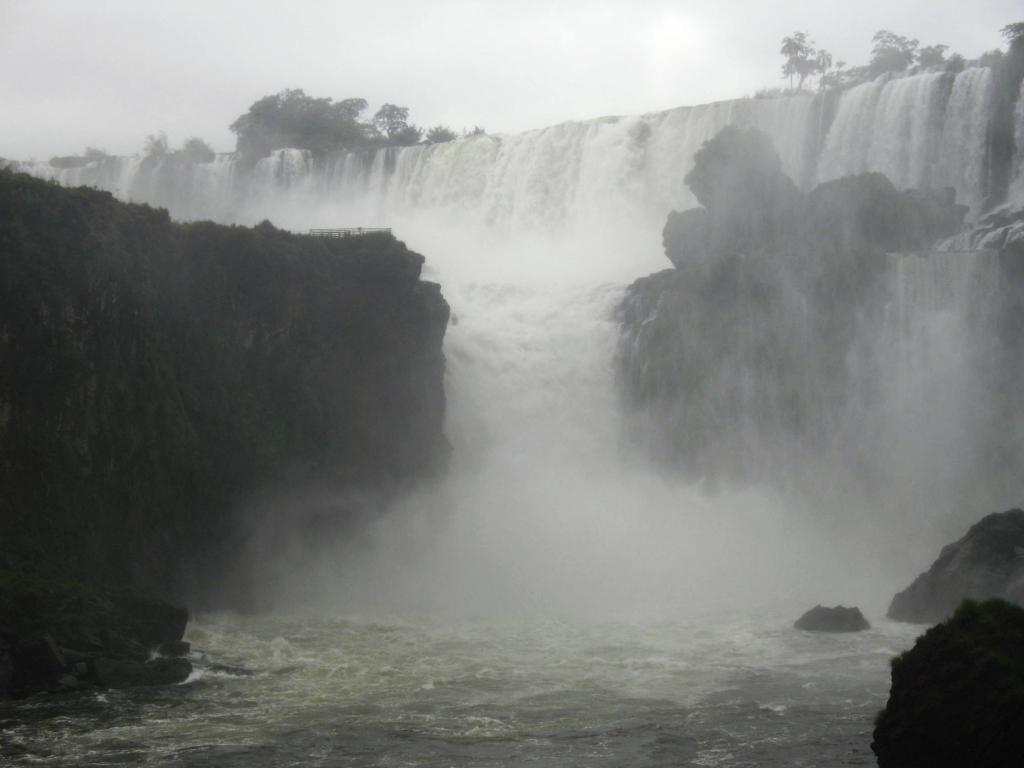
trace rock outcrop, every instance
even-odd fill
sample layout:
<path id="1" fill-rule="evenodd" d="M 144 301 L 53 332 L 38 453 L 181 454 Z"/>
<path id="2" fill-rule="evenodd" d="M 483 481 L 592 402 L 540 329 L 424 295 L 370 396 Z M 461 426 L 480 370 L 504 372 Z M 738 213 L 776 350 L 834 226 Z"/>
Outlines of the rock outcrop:
<path id="1" fill-rule="evenodd" d="M 857 607 L 848 607 L 842 606 L 828 607 L 817 605 L 799 618 L 794 624 L 794 628 L 808 631 L 834 633 L 843 633 L 856 632 L 870 629 L 870 625 Z"/>
<path id="2" fill-rule="evenodd" d="M 184 609 L 161 601 L 144 600 L 134 596 L 111 596 L 77 584 L 26 578 L 19 584 L 6 583 L 0 589 L 0 608 L 6 624 L 0 633 L 0 698 L 21 698 L 40 692 L 65 692 L 87 687 L 126 687 L 175 683 L 184 680 L 192 669 L 186 657 L 188 644 L 181 640 L 189 617 Z M 165 647 L 186 651 L 173 655 L 161 653 Z"/>
<path id="3" fill-rule="evenodd" d="M 303 514 L 299 503 L 268 505 L 278 530 L 296 530 L 315 517 L 316 535 L 342 536 L 354 515 L 371 516 L 404 487 L 445 470 L 451 448 L 443 433 L 445 405 L 442 343 L 450 311 L 437 285 L 419 279 L 424 258 L 385 232 L 335 239 L 293 235 L 265 222 L 253 228 L 172 222 L 165 210 L 119 202 L 106 192 L 67 187 L 0 170 L 0 596 L 1 629 L 15 629 L 20 643 L 50 633 L 59 647 L 95 654 L 100 649 L 66 643 L 86 636 L 79 591 L 125 606 L 109 635 L 147 648 L 182 638 L 131 596 L 190 602 L 231 578 L 220 600 L 245 601 L 247 566 L 231 570 L 232 555 L 244 550 L 257 501 L 302 489 L 317 500 L 315 513 Z M 0 679 L 6 679 L 13 656 L 0 653 Z M 46 610 L 29 596 L 41 593 L 56 596 Z M 137 656 L 131 649 L 108 656 L 118 662 Z M 124 680 L 124 667 L 111 668 L 110 675 Z"/>
<path id="4" fill-rule="evenodd" d="M 1024 751 L 1024 610 L 999 599 L 980 603 L 968 601 L 960 606 L 949 620 L 932 628 L 917 640 L 913 648 L 893 660 L 891 692 L 886 706 L 877 719 L 872 746 L 880 768 L 1003 768 L 1020 765 Z"/>
<path id="5" fill-rule="evenodd" d="M 764 135 L 730 127 L 703 145 L 686 180 L 703 207 L 670 214 L 662 234 L 666 255 L 675 267 L 638 279 L 626 291 L 618 313 L 622 331 L 617 364 L 619 387 L 630 412 L 627 427 L 638 447 L 679 474 L 712 482 L 749 482 L 827 488 L 826 473 L 870 496 L 892 478 L 891 462 L 874 448 L 888 426 L 880 415 L 892 351 L 907 329 L 894 329 L 895 308 L 902 302 L 897 253 L 924 251 L 960 230 L 967 208 L 957 204 L 952 190 L 900 191 L 881 173 L 866 173 L 825 182 L 803 195 L 786 176 Z M 980 358 L 981 342 L 1002 346 L 990 359 L 1015 361 L 1020 317 L 1012 288 L 1000 287 L 998 298 L 973 310 L 968 348 Z M 980 364 L 994 411 L 1015 398 L 997 391 L 1017 381 L 1010 361 L 1005 372 Z M 1020 450 L 1012 437 L 984 448 L 1011 457 Z M 1020 277 L 1008 259 L 997 266 L 1006 287 Z"/>
<path id="6" fill-rule="evenodd" d="M 1015 509 L 985 517 L 971 528 L 961 539 L 943 548 L 938 558 L 927 572 L 923 573 L 908 587 L 894 597 L 888 610 L 888 616 L 895 620 L 918 623 L 934 623 L 947 618 L 964 599 L 1001 598 L 1024 606 L 1024 510 Z"/>

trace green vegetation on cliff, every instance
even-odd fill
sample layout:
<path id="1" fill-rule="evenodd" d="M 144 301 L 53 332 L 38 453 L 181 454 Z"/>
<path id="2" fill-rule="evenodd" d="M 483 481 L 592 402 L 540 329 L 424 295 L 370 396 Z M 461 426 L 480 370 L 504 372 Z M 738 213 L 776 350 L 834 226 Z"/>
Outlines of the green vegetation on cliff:
<path id="1" fill-rule="evenodd" d="M 444 467 L 448 449 L 442 430 L 444 408 L 442 340 L 449 312 L 437 286 L 418 280 L 423 259 L 388 234 L 330 240 L 290 234 L 265 223 L 254 228 L 172 223 L 165 210 L 117 202 L 110 194 L 84 188 L 67 189 L 23 175 L 0 173 L 0 486 L 0 569 L 52 566 L 77 579 L 153 592 L 179 591 L 196 578 L 182 572 L 198 560 L 218 562 L 232 535 L 233 514 L 251 494 L 289 483 L 321 483 L 330 488 L 393 489 Z"/>

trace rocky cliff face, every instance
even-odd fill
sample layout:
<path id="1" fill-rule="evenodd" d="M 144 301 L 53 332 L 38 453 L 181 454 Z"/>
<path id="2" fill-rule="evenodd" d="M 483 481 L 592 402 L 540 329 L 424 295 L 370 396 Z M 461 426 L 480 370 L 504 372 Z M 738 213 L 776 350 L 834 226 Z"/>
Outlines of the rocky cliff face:
<path id="1" fill-rule="evenodd" d="M 866 342 L 899 332 L 886 327 L 892 297 L 886 284 L 891 251 L 924 249 L 935 239 L 957 231 L 965 211 L 948 193 L 900 192 L 882 174 L 863 174 L 823 183 L 804 197 L 782 172 L 771 145 L 756 132 L 727 128 L 702 148 L 687 179 L 704 207 L 670 215 L 664 230 L 665 252 L 676 267 L 638 280 L 627 291 L 619 312 L 623 331 L 618 370 L 624 396 L 632 411 L 636 434 L 659 459 L 691 477 L 786 484 L 802 475 L 820 475 L 821 467 L 847 465 L 884 474 L 885 466 L 873 466 L 872 429 L 861 416 L 882 398 L 878 354 Z"/>
<path id="2" fill-rule="evenodd" d="M 22 175 L 0 172 L 0 488 L 0 537 L 5 543 L 0 570 L 49 569 L 76 579 L 152 593 L 185 595 L 217 577 L 227 547 L 237 546 L 236 515 L 254 493 L 291 486 L 355 489 L 379 497 L 445 468 L 449 447 L 442 432 L 444 407 L 442 343 L 449 311 L 437 285 L 419 280 L 423 258 L 387 234 L 332 240 L 292 235 L 265 223 L 254 228 L 172 223 L 165 210 L 117 202 L 110 194 L 82 188 L 67 189 Z"/>
<path id="3" fill-rule="evenodd" d="M 894 597 L 888 611 L 888 616 L 896 620 L 921 623 L 934 623 L 947 618 L 964 599 L 1000 598 L 1024 606 L 1024 510 L 1015 509 L 1001 513 L 988 515 L 976 524 L 959 540 L 943 548 L 938 558 L 927 572 L 923 573 L 908 587 Z"/>
<path id="4" fill-rule="evenodd" d="M 996 768 L 1019 765 L 1024 751 L 1024 609 L 996 599 L 982 603 L 964 602 L 949 620 L 934 627 L 918 639 L 912 649 L 893 660 L 891 689 L 888 703 L 876 721 L 872 746 L 880 768 L 958 768 L 965 766 Z"/>

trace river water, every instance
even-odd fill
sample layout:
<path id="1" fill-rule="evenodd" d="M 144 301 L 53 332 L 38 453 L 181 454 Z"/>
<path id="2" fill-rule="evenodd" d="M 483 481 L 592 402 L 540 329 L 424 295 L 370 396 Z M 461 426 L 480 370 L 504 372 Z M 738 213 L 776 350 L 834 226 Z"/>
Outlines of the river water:
<path id="1" fill-rule="evenodd" d="M 867 632 L 848 635 L 809 634 L 791 628 L 792 616 L 772 613 L 733 615 L 717 613 L 688 619 L 573 622 L 534 620 L 368 620 L 357 617 L 201 615 L 188 628 L 196 670 L 186 683 L 161 689 L 93 692 L 0 705 L 0 756 L 11 765 L 334 766 L 842 766 L 875 764 L 869 745 L 873 718 L 888 696 L 888 659 L 910 645 L 920 628 L 880 620 Z"/>

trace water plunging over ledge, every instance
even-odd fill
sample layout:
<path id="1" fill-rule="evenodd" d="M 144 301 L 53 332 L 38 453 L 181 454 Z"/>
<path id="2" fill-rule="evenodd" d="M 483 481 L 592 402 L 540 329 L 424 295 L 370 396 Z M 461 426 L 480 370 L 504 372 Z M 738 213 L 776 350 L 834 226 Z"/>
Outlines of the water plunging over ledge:
<path id="1" fill-rule="evenodd" d="M 844 497 L 821 509 L 765 487 L 711 489 L 668 475 L 625 448 L 613 367 L 620 332 L 613 313 L 628 280 L 667 266 L 658 241 L 666 212 L 693 204 L 682 180 L 695 150 L 727 123 L 760 127 L 775 139 L 785 167 L 802 185 L 874 167 L 903 185 L 952 183 L 972 206 L 980 196 L 978 105 L 987 99 L 988 69 L 948 76 L 925 74 L 865 84 L 844 94 L 830 122 L 812 97 L 741 100 L 640 116 L 569 123 L 527 133 L 318 160 L 296 149 L 278 150 L 248 172 L 230 155 L 200 166 L 115 158 L 57 173 L 38 164 L 27 169 L 69 183 L 96 183 L 124 197 L 167 205 L 176 216 L 250 222 L 266 217 L 296 230 L 344 221 L 384 222 L 428 258 L 429 277 L 440 280 L 455 315 L 446 340 L 449 436 L 455 447 L 452 471 L 443 483 L 418 489 L 354 540 L 305 552 L 271 585 L 281 611 L 260 617 L 199 615 L 189 629 L 197 672 L 185 684 L 167 689 L 88 693 L 0 706 L 1 755 L 16 764 L 345 765 L 750 765 L 874 765 L 868 746 L 871 723 L 888 690 L 888 659 L 911 643 L 918 629 L 879 618 L 889 595 L 922 568 L 949 531 L 932 528 L 927 505 L 910 506 L 906 517 L 849 505 Z M 915 459 L 896 468 L 917 486 L 941 478 L 921 499 L 943 496 L 970 444 L 957 442 L 973 418 L 934 420 L 984 390 L 967 352 L 973 306 L 986 300 L 995 271 L 987 256 L 892 256 L 886 277 L 893 298 L 879 322 L 884 332 L 869 350 L 894 373 L 880 384 L 884 413 L 897 415 L 881 438 L 887 454 Z M 869 632 L 842 638 L 796 633 L 790 622 L 812 603 L 858 602 L 875 626 Z M 953 161 L 934 164 L 948 142 L 968 148 Z M 891 538 L 915 535 L 912 548 Z M 935 450 L 913 455 L 924 441 Z M 311 602 L 295 610 L 299 593 Z"/>

